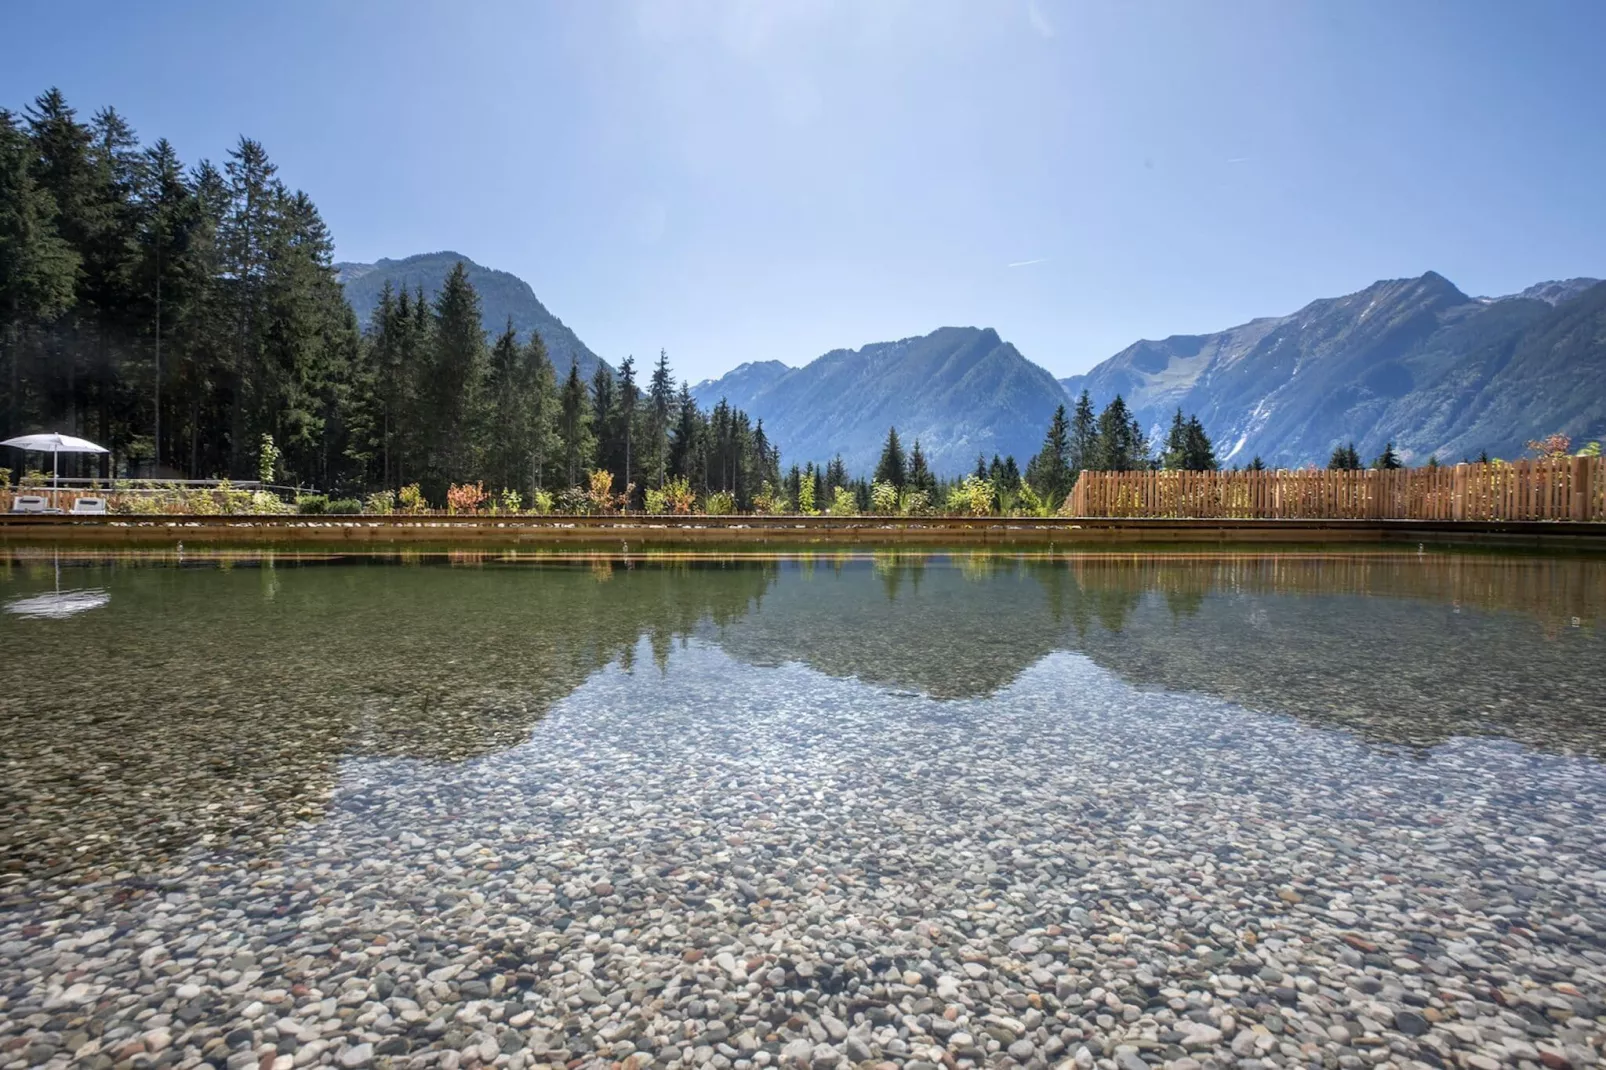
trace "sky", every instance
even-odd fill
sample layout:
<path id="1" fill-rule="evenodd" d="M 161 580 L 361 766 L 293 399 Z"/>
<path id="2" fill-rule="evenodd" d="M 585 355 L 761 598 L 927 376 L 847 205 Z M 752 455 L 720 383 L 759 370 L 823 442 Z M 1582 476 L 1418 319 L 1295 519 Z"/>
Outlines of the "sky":
<path id="1" fill-rule="evenodd" d="M 923 334 L 943 325 L 989 326 L 1057 376 L 1080 372 L 1138 339 L 1215 330 L 1389 279 L 1437 270 L 1472 295 L 1511 293 L 1541 279 L 1606 275 L 1605 5 L 1595 0 L 1414 0 L 1062 3 L 1055 0 L 647 0 L 408 2 L 147 3 L 6 0 L 0 15 L 7 63 L 0 67 L 0 105 L 16 109 L 54 85 L 85 115 L 113 104 L 147 141 L 166 135 L 186 160 L 221 159 L 242 134 L 263 142 L 287 183 L 310 193 L 334 233 L 339 259 L 364 261 L 448 249 L 517 275 L 600 356 L 648 361 L 665 348 L 678 375 L 697 381 L 753 359 L 802 364 L 828 350 Z"/>

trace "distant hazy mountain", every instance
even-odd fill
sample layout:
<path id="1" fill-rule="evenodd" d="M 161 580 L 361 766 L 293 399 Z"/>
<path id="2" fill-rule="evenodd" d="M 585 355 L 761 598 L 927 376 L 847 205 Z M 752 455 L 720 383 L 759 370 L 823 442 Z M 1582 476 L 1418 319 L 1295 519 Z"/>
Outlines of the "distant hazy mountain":
<path id="1" fill-rule="evenodd" d="M 364 327 L 377 305 L 384 285 L 388 280 L 394 289 L 412 291 L 421 285 L 427 297 L 433 299 L 455 264 L 462 260 L 482 303 L 482 319 L 487 331 L 494 335 L 502 332 L 510 316 L 522 341 L 533 331 L 539 331 L 560 379 L 566 375 L 571 362 L 578 362 L 582 375 L 589 379 L 600 360 L 571 330 L 541 304 L 528 283 L 510 273 L 481 266 L 459 253 L 445 251 L 415 255 L 400 260 L 382 259 L 372 264 L 344 262 L 336 264 L 338 280 L 342 283 L 347 298 Z"/>
<path id="2" fill-rule="evenodd" d="M 1099 406 L 1121 393 L 1146 425 L 1158 431 L 1178 405 L 1203 419 L 1225 463 L 1246 463 L 1257 454 L 1272 466 L 1325 462 L 1334 445 L 1353 439 L 1366 459 L 1392 441 L 1408 462 L 1457 461 L 1486 449 L 1492 456 L 1517 457 L 1527 441 L 1558 430 L 1581 440 L 1606 436 L 1606 285 L 1590 278 L 1541 283 L 1504 298 L 1469 298 L 1443 277 L 1431 271 L 1419 278 L 1381 281 L 1352 295 L 1315 301 L 1290 316 L 1260 319 L 1218 333 L 1137 342 L 1084 374 L 1060 381 L 1073 398 L 1085 387 Z"/>
<path id="3" fill-rule="evenodd" d="M 829 352 L 798 369 L 773 361 L 744 364 L 718 379 L 698 383 L 692 393 L 705 408 L 723 399 L 764 421 L 766 435 L 781 447 L 784 463 L 825 462 L 840 452 L 851 473 L 870 475 L 890 426 L 896 426 L 906 450 L 918 439 L 933 469 L 940 474 L 958 474 L 973 468 L 977 455 L 1014 454 L 1021 467 L 1038 450 L 1055 407 L 1064 399 L 1052 375 L 1024 357 L 992 329 L 945 327 L 925 336 Z"/>

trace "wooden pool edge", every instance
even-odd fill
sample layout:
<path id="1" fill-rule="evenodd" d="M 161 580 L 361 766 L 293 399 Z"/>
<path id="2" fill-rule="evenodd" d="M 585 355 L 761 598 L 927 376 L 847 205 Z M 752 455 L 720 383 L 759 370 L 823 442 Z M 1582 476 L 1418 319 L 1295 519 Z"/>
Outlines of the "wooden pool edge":
<path id="1" fill-rule="evenodd" d="M 211 546 L 314 546 L 377 550 L 418 546 L 583 548 L 733 546 L 849 546 L 986 548 L 1188 544 L 1203 545 L 1420 544 L 1606 551 L 1606 523 L 1561 521 L 1270 520 L 1086 518 L 664 517 L 323 517 L 187 516 L 128 517 L 0 516 L 0 545 L 170 546 L 179 541 Z"/>

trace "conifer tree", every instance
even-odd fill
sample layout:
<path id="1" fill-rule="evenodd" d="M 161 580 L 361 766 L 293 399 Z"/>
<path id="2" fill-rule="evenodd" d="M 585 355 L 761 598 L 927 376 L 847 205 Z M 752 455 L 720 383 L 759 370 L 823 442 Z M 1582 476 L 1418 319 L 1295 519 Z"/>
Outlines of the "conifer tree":
<path id="1" fill-rule="evenodd" d="M 580 375 L 577 363 L 571 361 L 571 367 L 560 396 L 558 432 L 562 450 L 566 484 L 571 487 L 579 485 L 585 468 L 591 464 L 594 441 L 591 433 L 592 413 L 590 396 Z"/>
<path id="2" fill-rule="evenodd" d="M 937 494 L 937 481 L 929 466 L 918 439 L 916 439 L 909 456 L 908 483 L 913 490 L 925 492 L 931 500 L 935 501 Z"/>
<path id="3" fill-rule="evenodd" d="M 904 452 L 899 441 L 896 428 L 891 426 L 874 475 L 874 482 L 889 483 L 901 491 L 907 481 L 907 467 Z"/>
<path id="4" fill-rule="evenodd" d="M 1098 424 L 1088 391 L 1084 389 L 1077 400 L 1071 422 L 1067 460 L 1073 475 L 1085 468 L 1098 468 Z"/>
<path id="5" fill-rule="evenodd" d="M 1062 403 L 1056 408 L 1040 451 L 1027 465 L 1025 479 L 1040 497 L 1057 504 L 1068 494 L 1074 481 L 1074 476 L 1070 461 L 1072 449 L 1071 430 L 1065 407 Z"/>
<path id="6" fill-rule="evenodd" d="M 1392 442 L 1387 442 L 1384 451 L 1374 460 L 1372 468 L 1382 470 L 1401 469 L 1403 465 L 1393 448 Z"/>
<path id="7" fill-rule="evenodd" d="M 661 488 L 665 480 L 669 456 L 668 439 L 675 403 L 674 383 L 670 370 L 666 351 L 662 350 L 650 380 L 648 394 L 648 429 L 651 441 L 654 485 Z"/>

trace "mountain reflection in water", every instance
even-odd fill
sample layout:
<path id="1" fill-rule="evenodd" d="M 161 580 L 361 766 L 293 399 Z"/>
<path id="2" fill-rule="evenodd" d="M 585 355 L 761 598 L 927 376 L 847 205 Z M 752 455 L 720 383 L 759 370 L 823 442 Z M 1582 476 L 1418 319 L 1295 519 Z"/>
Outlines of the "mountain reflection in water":
<path id="1" fill-rule="evenodd" d="M 760 560 L 511 562 L 493 554 L 383 561 L 241 555 L 178 567 L 119 556 L 63 563 L 72 585 L 110 593 L 97 612 L 57 618 L 0 616 L 0 630 L 15 666 L 0 702 L 0 895 L 40 876 L 80 879 L 138 876 L 190 846 L 256 852 L 324 810 L 350 757 L 461 763 L 530 741 L 541 717 L 602 667 L 620 662 L 675 686 L 674 647 L 696 636 L 754 668 L 799 662 L 823 674 L 948 699 L 990 696 L 1053 651 L 1075 651 L 1144 691 L 1203 693 L 1382 743 L 1429 747 L 1455 735 L 1501 735 L 1531 747 L 1606 757 L 1606 717 L 1597 695 L 1606 644 L 1597 626 L 1606 607 L 1606 561 L 1454 555 L 1099 555 L 1058 559 L 886 553 Z M 17 555 L 0 563 L 0 602 L 33 599 L 54 590 L 51 565 Z"/>

